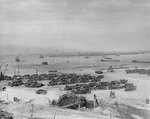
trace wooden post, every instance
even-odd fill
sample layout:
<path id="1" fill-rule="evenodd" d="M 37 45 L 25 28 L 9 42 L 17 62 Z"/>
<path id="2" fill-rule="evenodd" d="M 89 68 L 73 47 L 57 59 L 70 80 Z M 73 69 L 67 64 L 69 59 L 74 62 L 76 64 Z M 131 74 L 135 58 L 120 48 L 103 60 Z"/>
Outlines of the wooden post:
<path id="1" fill-rule="evenodd" d="M 94 93 L 94 107 L 96 107 L 95 95 Z"/>
<path id="2" fill-rule="evenodd" d="M 54 118 L 51 119 L 55 119 L 56 115 L 56 112 L 54 115 Z"/>
<path id="3" fill-rule="evenodd" d="M 31 115 L 31 119 L 33 116 L 34 108 L 34 104 L 31 105 L 31 111 L 30 109 Z"/>
<path id="4" fill-rule="evenodd" d="M 7 94 L 7 102 L 8 100 L 8 92 Z"/>
<path id="5" fill-rule="evenodd" d="M 98 101 L 95 94 L 94 95 L 94 107 L 98 106 L 98 104 L 99 106 Z"/>
<path id="6" fill-rule="evenodd" d="M 81 107 L 80 102 L 81 104 L 81 95 L 79 95 L 79 100 L 78 109 L 79 111 Z"/>
<path id="7" fill-rule="evenodd" d="M 110 109 L 110 119 L 112 119 L 111 108 Z"/>

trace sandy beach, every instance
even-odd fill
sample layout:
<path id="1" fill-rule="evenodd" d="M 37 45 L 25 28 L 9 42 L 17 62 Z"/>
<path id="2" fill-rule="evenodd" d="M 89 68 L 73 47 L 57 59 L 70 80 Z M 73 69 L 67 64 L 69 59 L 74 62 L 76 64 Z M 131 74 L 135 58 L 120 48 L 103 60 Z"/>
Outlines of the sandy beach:
<path id="1" fill-rule="evenodd" d="M 118 68 L 113 72 L 108 72 L 104 69 L 104 77 L 101 81 L 108 81 L 124 79 L 128 80 L 128 82 L 132 83 L 137 86 L 137 89 L 134 91 L 127 92 L 122 89 L 113 90 L 117 97 L 113 99 L 109 98 L 110 90 L 96 90 L 91 92 L 91 94 L 83 94 L 88 100 L 93 100 L 93 96 L 95 93 L 99 101 L 104 101 L 111 104 L 116 101 L 120 104 L 124 104 L 129 105 L 135 107 L 139 109 L 150 110 L 150 105 L 146 105 L 146 99 L 150 99 L 150 92 L 149 94 L 150 86 L 150 77 L 146 75 L 134 74 L 126 74 L 125 69 L 119 67 L 125 66 L 127 67 L 134 68 L 136 67 L 149 69 L 149 64 L 145 65 L 146 64 L 131 64 L 129 61 L 133 60 L 128 56 L 122 56 L 116 57 L 122 61 L 118 64 L 119 63 L 105 63 L 97 61 L 103 58 L 100 56 L 94 57 L 90 57 L 88 60 L 83 57 L 71 57 L 67 58 L 55 57 L 57 58 L 51 57 L 47 57 L 43 59 L 39 59 L 37 55 L 30 58 L 23 56 L 22 57 L 23 62 L 17 63 L 14 62 L 14 56 L 10 57 L 6 60 L 5 61 L 2 57 L 0 61 L 4 64 L 8 63 L 8 68 L 6 72 L 7 75 L 13 75 L 14 68 L 16 68 L 16 74 L 17 72 L 17 66 L 19 66 L 19 73 L 22 75 L 27 74 L 31 74 L 35 73 L 35 70 L 38 69 L 39 73 L 46 73 L 50 70 L 55 69 L 62 73 L 69 73 L 86 74 L 90 74 L 96 76 L 95 71 L 102 68 L 106 68 L 111 65 Z M 14 114 L 16 119 L 17 119 L 17 115 L 21 115 L 25 117 L 23 118 L 30 116 L 30 112 L 31 104 L 35 105 L 35 111 L 34 115 L 38 117 L 52 117 L 56 112 L 57 116 L 56 115 L 57 119 L 85 119 L 96 119 L 100 118 L 105 119 L 109 118 L 109 109 L 107 114 L 102 114 L 90 110 L 84 111 L 66 110 L 56 107 L 51 106 L 48 102 L 54 100 L 52 99 L 58 100 L 60 96 L 68 92 L 63 90 L 64 86 L 52 86 L 50 87 L 46 85 L 40 89 L 44 89 L 48 90 L 47 95 L 38 95 L 35 93 L 37 89 L 35 88 L 27 88 L 23 86 L 13 87 L 7 86 L 8 81 L 2 81 L 1 84 L 6 85 L 6 91 L 0 91 L 0 99 L 10 103 L 9 105 L 1 105 L 1 108 Z M 43 61 L 48 61 L 50 65 L 46 66 L 39 65 Z M 14 96 L 20 99 L 20 103 L 14 103 L 13 100 Z M 149 55 L 143 55 L 145 59 L 149 59 Z M 39 81 L 47 85 L 48 81 Z M 135 55 L 135 58 L 141 58 L 141 56 Z M 144 117 L 139 117 L 135 115 L 139 119 Z M 69 63 L 65 62 L 69 60 Z M 29 100 L 31 102 L 28 104 Z M 115 57 L 117 56 L 112 56 Z"/>

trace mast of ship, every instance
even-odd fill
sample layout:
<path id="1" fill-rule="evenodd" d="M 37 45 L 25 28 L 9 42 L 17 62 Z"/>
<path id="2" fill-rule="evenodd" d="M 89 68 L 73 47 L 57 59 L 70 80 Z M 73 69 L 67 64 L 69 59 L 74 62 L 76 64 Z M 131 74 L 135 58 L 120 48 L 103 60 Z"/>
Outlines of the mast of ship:
<path id="1" fill-rule="evenodd" d="M 38 69 L 36 69 L 36 74 L 38 74 Z"/>
<path id="2" fill-rule="evenodd" d="M 14 77 L 16 74 L 16 69 L 14 67 Z"/>
<path id="3" fill-rule="evenodd" d="M 19 66 L 18 64 L 18 75 L 20 75 Z"/>

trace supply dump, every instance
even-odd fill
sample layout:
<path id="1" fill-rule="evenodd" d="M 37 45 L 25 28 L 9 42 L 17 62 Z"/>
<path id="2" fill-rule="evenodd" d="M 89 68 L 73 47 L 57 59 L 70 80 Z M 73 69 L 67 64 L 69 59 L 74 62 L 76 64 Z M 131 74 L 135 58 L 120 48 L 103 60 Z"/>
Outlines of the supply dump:
<path id="1" fill-rule="evenodd" d="M 132 58 L 129 62 L 130 56 L 111 56 L 105 57 L 101 56 L 65 57 L 49 57 L 45 55 L 36 55 L 35 57 L 31 56 L 35 62 L 33 63 L 30 58 L 24 59 L 24 62 L 22 62 L 23 58 L 18 58 L 21 59 L 14 62 L 16 63 L 5 63 L 2 67 L 0 78 L 0 104 L 1 102 L 0 111 L 0 115 L 2 112 L 5 116 L 11 117 L 15 119 L 22 118 L 31 118 L 31 116 L 37 118 L 41 117 L 46 119 L 48 117 L 54 118 L 55 113 L 58 119 L 61 118 L 66 118 L 68 113 L 68 119 L 76 119 L 72 114 L 79 115 L 85 119 L 84 114 L 85 114 L 92 118 L 109 118 L 111 113 L 114 118 L 132 119 L 136 116 L 137 117 L 141 117 L 145 119 L 148 119 L 150 107 L 149 103 L 150 97 L 150 93 L 142 93 L 150 90 L 149 73 L 149 64 L 146 65 L 132 62 Z M 12 74 L 14 66 L 16 69 L 13 75 L 13 72 Z M 108 61 L 102 61 L 97 59 L 103 59 Z M 122 57 L 128 57 L 126 59 Z M 120 61 L 116 61 L 117 58 Z"/>

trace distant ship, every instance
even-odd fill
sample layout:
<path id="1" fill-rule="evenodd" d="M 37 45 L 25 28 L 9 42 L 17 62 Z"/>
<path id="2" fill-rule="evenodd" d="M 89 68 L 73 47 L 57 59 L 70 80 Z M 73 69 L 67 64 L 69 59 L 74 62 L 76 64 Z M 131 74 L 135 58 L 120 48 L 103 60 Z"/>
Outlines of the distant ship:
<path id="1" fill-rule="evenodd" d="M 40 55 L 39 59 L 40 58 L 44 58 L 44 55 Z"/>
<path id="2" fill-rule="evenodd" d="M 132 63 L 150 63 L 150 61 L 144 61 L 140 60 L 142 61 L 133 60 Z"/>
<path id="3" fill-rule="evenodd" d="M 120 62 L 120 60 L 107 59 L 102 59 L 101 62 Z"/>
<path id="4" fill-rule="evenodd" d="M 86 59 L 91 57 L 88 56 L 85 57 Z"/>
<path id="5" fill-rule="evenodd" d="M 20 62 L 20 58 L 18 57 L 16 57 L 15 60 L 16 62 Z"/>

